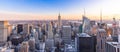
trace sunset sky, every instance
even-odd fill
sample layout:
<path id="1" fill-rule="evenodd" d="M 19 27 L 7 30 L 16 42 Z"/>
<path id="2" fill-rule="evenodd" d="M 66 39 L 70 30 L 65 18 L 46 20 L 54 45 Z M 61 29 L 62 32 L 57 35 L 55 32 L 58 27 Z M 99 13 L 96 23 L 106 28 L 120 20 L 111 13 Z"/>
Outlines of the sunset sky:
<path id="1" fill-rule="evenodd" d="M 114 17 L 118 19 L 120 19 L 120 1 L 118 0 L 0 0 L 0 20 L 44 20 L 53 19 L 57 19 L 59 11 L 61 14 L 62 19 L 73 19 L 80 20 L 81 18 L 84 13 L 84 8 L 85 10 L 86 16 L 88 16 L 88 18 L 95 20 L 99 20 L 100 12 L 101 9 L 102 11 L 103 19 L 106 20 L 112 20 L 113 16 Z"/>

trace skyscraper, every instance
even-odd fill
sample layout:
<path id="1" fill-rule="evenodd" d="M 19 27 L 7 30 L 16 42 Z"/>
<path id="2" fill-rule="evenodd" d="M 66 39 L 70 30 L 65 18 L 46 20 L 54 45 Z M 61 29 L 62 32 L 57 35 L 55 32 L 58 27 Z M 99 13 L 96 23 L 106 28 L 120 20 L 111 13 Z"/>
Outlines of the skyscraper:
<path id="1" fill-rule="evenodd" d="M 77 51 L 80 52 L 96 52 L 95 49 L 96 49 L 95 38 L 94 37 L 89 35 L 85 33 L 80 33 L 82 34 L 77 34 L 77 40 L 76 38 L 77 42 L 76 41 L 77 45 Z"/>
<path id="2" fill-rule="evenodd" d="M 29 46 L 27 40 L 26 42 L 22 42 L 22 43 L 21 47 L 20 52 L 29 52 Z"/>
<path id="3" fill-rule="evenodd" d="M 8 29 L 8 21 L 0 21 L 0 44 L 5 43 L 7 41 Z"/>
<path id="4" fill-rule="evenodd" d="M 117 42 L 106 42 L 105 44 L 106 48 L 106 52 L 119 52 L 120 50 L 120 44 Z"/>
<path id="5" fill-rule="evenodd" d="M 97 36 L 97 46 L 96 50 L 98 51 L 95 52 L 105 52 L 105 44 L 107 40 L 106 37 L 107 37 L 107 33 L 106 33 L 105 29 L 98 29 Z"/>
<path id="6" fill-rule="evenodd" d="M 17 32 L 18 34 L 22 32 L 23 32 L 23 24 L 18 24 L 17 27 Z"/>
<path id="7" fill-rule="evenodd" d="M 89 35 L 91 28 L 90 19 L 86 18 L 88 17 L 83 16 L 83 21 L 82 32 L 84 33 L 88 33 Z"/>
<path id="8" fill-rule="evenodd" d="M 25 34 L 29 34 L 30 33 L 30 29 L 29 24 L 24 24 L 23 27 L 23 31 Z"/>
<path id="9" fill-rule="evenodd" d="M 60 31 L 61 28 L 61 24 L 62 26 L 61 21 L 61 17 L 59 12 L 58 21 L 58 28 Z"/>
<path id="10" fill-rule="evenodd" d="M 63 43 L 70 44 L 71 42 L 71 26 L 63 26 L 62 29 L 62 40 L 65 42 Z"/>
<path id="11" fill-rule="evenodd" d="M 53 39 L 53 37 L 52 26 L 51 21 L 48 25 L 48 39 Z"/>

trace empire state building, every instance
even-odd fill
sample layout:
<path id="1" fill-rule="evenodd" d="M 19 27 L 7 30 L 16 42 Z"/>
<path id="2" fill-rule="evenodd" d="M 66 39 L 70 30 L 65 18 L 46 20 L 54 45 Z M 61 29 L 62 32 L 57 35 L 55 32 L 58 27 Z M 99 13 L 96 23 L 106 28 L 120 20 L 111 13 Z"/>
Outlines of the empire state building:
<path id="1" fill-rule="evenodd" d="M 61 21 L 61 17 L 59 12 L 58 21 L 58 29 L 61 29 L 61 24 L 62 26 Z"/>

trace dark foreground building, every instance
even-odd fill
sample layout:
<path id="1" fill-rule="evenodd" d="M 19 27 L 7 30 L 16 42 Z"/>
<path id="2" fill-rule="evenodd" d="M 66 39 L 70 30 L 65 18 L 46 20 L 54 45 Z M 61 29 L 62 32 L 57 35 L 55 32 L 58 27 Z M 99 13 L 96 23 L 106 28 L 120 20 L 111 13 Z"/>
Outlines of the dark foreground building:
<path id="1" fill-rule="evenodd" d="M 82 34 L 78 34 L 77 37 L 77 48 L 78 52 L 96 52 L 96 42 L 95 44 L 96 40 L 94 39 L 97 39 L 93 36 L 91 36 L 85 33 L 80 33 Z"/>

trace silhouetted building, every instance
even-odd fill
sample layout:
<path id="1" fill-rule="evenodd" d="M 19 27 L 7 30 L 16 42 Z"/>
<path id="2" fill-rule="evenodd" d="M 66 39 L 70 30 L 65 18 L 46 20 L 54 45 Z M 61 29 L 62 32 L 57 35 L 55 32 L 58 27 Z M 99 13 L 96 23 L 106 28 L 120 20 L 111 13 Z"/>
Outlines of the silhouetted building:
<path id="1" fill-rule="evenodd" d="M 18 24 L 17 27 L 17 32 L 19 35 L 22 31 L 23 33 L 23 24 Z"/>
<path id="2" fill-rule="evenodd" d="M 96 52 L 95 49 L 96 49 L 96 45 L 95 42 L 96 42 L 94 37 L 91 36 L 85 33 L 80 33 L 82 34 L 77 34 L 77 52 Z"/>
<path id="3" fill-rule="evenodd" d="M 12 36 L 11 37 L 11 41 L 13 45 L 17 45 L 21 43 L 23 40 L 23 38 L 19 35 L 20 36 L 14 35 Z"/>

